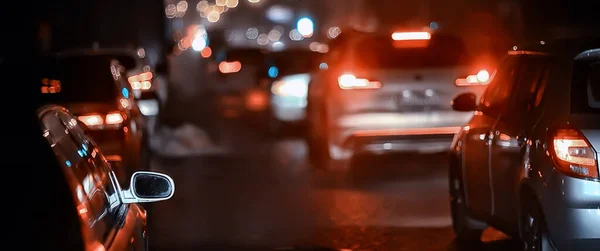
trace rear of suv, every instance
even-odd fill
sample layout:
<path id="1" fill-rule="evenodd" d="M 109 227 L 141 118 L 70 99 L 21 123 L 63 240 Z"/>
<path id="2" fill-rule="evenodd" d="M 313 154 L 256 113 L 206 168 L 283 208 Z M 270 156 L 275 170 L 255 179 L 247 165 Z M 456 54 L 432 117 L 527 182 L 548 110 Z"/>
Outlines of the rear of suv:
<path id="1" fill-rule="evenodd" d="M 311 155 L 319 164 L 329 163 L 329 160 L 346 160 L 358 153 L 412 152 L 431 153 L 447 151 L 454 135 L 472 116 L 473 112 L 461 112 L 453 111 L 450 102 L 456 94 L 467 91 L 477 93 L 483 92 L 490 77 L 490 66 L 476 63 L 468 54 L 462 39 L 449 35 L 424 32 L 397 32 L 388 34 L 362 33 L 344 38 L 344 42 L 330 47 L 330 52 L 324 57 L 327 69 L 317 73 L 309 86 L 308 109 L 308 139 Z"/>

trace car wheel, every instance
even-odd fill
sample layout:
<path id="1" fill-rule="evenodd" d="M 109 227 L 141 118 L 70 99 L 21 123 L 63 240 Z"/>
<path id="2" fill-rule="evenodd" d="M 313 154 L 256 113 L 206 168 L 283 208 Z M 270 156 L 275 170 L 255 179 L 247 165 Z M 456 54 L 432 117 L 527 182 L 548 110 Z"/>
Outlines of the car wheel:
<path id="1" fill-rule="evenodd" d="M 463 182 L 460 173 L 456 167 L 456 162 L 452 161 L 450 165 L 450 176 L 449 174 L 451 216 L 453 228 L 457 240 L 463 242 L 479 242 L 483 231 L 487 226 L 486 224 L 471 218 L 468 214 L 464 195 Z"/>
<path id="2" fill-rule="evenodd" d="M 546 222 L 539 206 L 536 202 L 531 203 L 531 205 L 523 207 L 522 211 L 522 215 L 520 221 L 522 233 L 521 236 L 523 243 L 525 251 L 543 251 L 556 250 L 552 244 L 550 236 L 547 229 Z"/>

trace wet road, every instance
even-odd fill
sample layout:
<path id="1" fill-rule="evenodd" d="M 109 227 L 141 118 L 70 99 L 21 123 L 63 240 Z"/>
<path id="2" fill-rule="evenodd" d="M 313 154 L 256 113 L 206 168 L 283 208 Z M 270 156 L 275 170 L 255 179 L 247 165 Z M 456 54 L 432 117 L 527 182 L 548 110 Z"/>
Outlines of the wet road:
<path id="1" fill-rule="evenodd" d="M 155 250 L 297 250 L 290 247 L 308 247 L 300 250 L 322 250 L 316 247 L 356 250 L 518 250 L 519 243 L 505 238 L 497 231 L 486 231 L 483 238 L 487 243 L 475 246 L 460 246 L 454 243 L 449 214 L 446 170 L 444 155 L 415 156 L 391 156 L 359 158 L 352 166 L 361 178 L 350 184 L 337 173 L 313 170 L 306 161 L 306 148 L 302 140 L 295 138 L 272 139 L 264 136 L 236 121 L 218 125 L 223 144 L 227 146 L 228 153 L 174 158 L 155 158 L 152 169 L 169 173 L 176 181 L 176 193 L 171 200 L 153 204 L 151 220 L 151 244 Z"/>

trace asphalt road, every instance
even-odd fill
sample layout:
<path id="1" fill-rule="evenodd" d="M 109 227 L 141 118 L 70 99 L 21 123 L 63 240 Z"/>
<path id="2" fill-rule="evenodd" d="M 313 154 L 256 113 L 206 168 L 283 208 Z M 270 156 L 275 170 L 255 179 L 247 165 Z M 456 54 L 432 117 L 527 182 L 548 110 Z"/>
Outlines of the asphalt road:
<path id="1" fill-rule="evenodd" d="M 497 231 L 489 230 L 483 235 L 484 244 L 468 246 L 455 244 L 450 224 L 445 157 L 441 155 L 427 155 L 369 156 L 358 158 L 351 166 L 360 178 L 350 183 L 337 172 L 328 172 L 312 169 L 306 159 L 306 148 L 302 140 L 297 138 L 268 138 L 237 120 L 216 125 L 228 153 L 174 158 L 155 158 L 152 165 L 154 170 L 166 172 L 172 176 L 176 183 L 176 194 L 169 200 L 152 205 L 150 221 L 151 229 L 150 237 L 153 250 L 400 250 L 519 250 L 519 243 L 508 239 Z"/>

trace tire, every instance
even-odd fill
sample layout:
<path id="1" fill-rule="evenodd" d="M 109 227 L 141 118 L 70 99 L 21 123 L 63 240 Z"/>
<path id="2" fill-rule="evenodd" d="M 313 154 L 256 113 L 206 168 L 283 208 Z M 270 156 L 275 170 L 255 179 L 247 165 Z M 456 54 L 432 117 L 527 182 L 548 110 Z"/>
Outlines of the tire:
<path id="1" fill-rule="evenodd" d="M 450 161 L 449 183 L 451 216 L 453 228 L 456 238 L 460 242 L 480 242 L 481 236 L 483 232 L 488 226 L 484 223 L 474 219 L 468 215 L 468 211 L 465 202 L 464 190 L 462 177 L 457 167 L 456 161 Z"/>
<path id="2" fill-rule="evenodd" d="M 521 232 L 521 238 L 523 242 L 523 250 L 528 251 L 552 251 L 556 250 L 551 241 L 551 238 L 548 231 L 545 219 L 541 210 L 541 208 L 535 199 L 528 200 L 522 200 L 527 203 L 522 203 L 521 208 L 521 212 L 519 221 Z"/>

